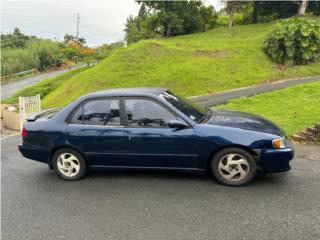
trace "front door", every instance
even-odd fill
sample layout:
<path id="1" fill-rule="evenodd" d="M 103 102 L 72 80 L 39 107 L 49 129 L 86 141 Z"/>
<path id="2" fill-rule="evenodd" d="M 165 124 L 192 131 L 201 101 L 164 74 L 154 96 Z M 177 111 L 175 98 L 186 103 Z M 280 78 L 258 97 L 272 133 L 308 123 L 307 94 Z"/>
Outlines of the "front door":
<path id="1" fill-rule="evenodd" d="M 160 103 L 154 100 L 143 98 L 128 98 L 124 100 L 124 104 L 126 120 L 126 129 L 128 136 L 127 144 L 128 152 L 128 166 L 135 166 L 161 168 L 195 168 L 198 157 L 197 148 L 197 137 L 192 127 L 180 129 L 172 128 L 168 127 L 168 121 L 179 118 L 172 112 Z"/>
<path id="2" fill-rule="evenodd" d="M 119 99 L 105 99 L 92 99 L 82 104 L 76 111 L 71 118 L 67 130 L 67 137 L 70 144 L 80 150 L 85 156 L 90 166 L 115 166 L 122 165 L 126 158 L 126 147 L 125 147 L 127 136 L 120 119 L 120 114 Z"/>

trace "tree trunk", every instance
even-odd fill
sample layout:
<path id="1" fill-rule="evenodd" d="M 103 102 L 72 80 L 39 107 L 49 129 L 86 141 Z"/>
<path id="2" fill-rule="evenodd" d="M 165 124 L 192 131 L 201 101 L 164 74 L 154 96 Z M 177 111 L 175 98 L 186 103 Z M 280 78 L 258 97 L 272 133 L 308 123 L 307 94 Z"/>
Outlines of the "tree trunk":
<path id="1" fill-rule="evenodd" d="M 171 35 L 171 25 L 169 22 L 166 27 L 166 37 L 170 37 Z"/>
<path id="2" fill-rule="evenodd" d="M 308 3 L 308 0 L 302 0 L 300 3 L 300 5 L 298 11 L 298 15 L 300 16 L 304 16 L 305 14 Z"/>
<path id="3" fill-rule="evenodd" d="M 169 2 L 167 1 L 165 1 L 164 4 L 165 17 L 164 32 L 164 36 L 166 37 L 170 37 L 171 32 L 171 28 L 170 24 L 171 25 L 169 20 L 168 17 L 168 12 Z"/>
<path id="4" fill-rule="evenodd" d="M 238 9 L 240 6 L 240 2 L 228 1 L 227 4 L 226 11 L 228 15 L 228 26 L 231 27 L 233 26 L 234 19 L 232 18 L 234 18 L 234 14 Z"/>
<path id="5" fill-rule="evenodd" d="M 228 27 L 232 27 L 233 25 L 233 12 L 231 12 L 230 14 L 229 12 L 228 21 Z"/>

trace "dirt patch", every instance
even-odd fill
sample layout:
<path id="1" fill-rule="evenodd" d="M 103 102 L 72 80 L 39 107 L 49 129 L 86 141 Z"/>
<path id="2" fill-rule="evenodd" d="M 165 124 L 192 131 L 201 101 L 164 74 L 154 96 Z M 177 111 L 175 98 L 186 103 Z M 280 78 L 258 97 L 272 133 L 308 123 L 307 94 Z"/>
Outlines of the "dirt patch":
<path id="1" fill-rule="evenodd" d="M 171 52 L 166 49 L 163 45 L 156 43 L 150 43 L 148 44 L 147 44 L 145 49 L 147 50 L 150 55 L 159 57 L 163 56 L 167 56 L 171 55 Z"/>
<path id="2" fill-rule="evenodd" d="M 288 66 L 281 64 L 277 64 L 275 68 L 277 69 L 275 70 L 284 71 L 285 71 L 291 68 L 292 70 L 292 68 L 297 69 L 299 69 L 299 66 L 297 65 L 292 66 Z"/>
<path id="3" fill-rule="evenodd" d="M 208 57 L 212 58 L 225 59 L 231 56 L 230 55 L 228 52 L 222 50 L 210 51 L 198 50 L 193 52 L 193 55 L 199 57 Z"/>

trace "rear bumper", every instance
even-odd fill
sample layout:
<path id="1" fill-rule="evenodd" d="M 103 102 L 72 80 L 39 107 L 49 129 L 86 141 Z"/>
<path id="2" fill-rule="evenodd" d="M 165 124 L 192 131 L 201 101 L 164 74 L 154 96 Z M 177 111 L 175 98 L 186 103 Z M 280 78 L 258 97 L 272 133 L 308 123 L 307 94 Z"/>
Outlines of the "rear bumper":
<path id="1" fill-rule="evenodd" d="M 41 147 L 25 145 L 23 144 L 19 144 L 18 148 L 21 154 L 26 158 L 40 162 L 47 163 L 48 163 L 49 158 L 50 156 L 50 152 L 46 151 Z"/>
<path id="2" fill-rule="evenodd" d="M 276 149 L 261 150 L 259 154 L 259 162 L 263 172 L 268 173 L 279 172 L 288 171 L 291 169 L 290 165 L 290 161 L 294 158 L 294 149 L 292 148 L 286 148 L 284 149 L 280 149 L 274 150 Z"/>

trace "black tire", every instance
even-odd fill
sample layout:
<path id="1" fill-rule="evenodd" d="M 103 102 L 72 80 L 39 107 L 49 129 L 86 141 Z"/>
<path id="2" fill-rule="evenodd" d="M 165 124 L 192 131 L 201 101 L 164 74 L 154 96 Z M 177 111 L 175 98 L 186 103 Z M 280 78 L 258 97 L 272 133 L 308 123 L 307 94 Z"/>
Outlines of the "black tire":
<path id="1" fill-rule="evenodd" d="M 62 179 L 71 181 L 74 180 L 78 180 L 85 176 L 88 170 L 86 162 L 82 156 L 81 154 L 74 150 L 69 148 L 64 148 L 57 150 L 54 154 L 52 160 L 52 164 L 55 171 Z M 75 161 L 72 162 L 76 165 L 80 168 L 78 170 L 73 172 L 71 176 L 69 176 L 62 171 L 58 166 L 59 165 L 58 161 L 61 161 L 59 159 L 63 154 L 66 156 L 70 156 L 72 155 L 76 157 L 78 164 L 75 164 L 77 162 Z M 69 169 L 73 169 L 72 167 Z"/>
<path id="2" fill-rule="evenodd" d="M 210 169 L 213 176 L 217 181 L 218 183 L 229 186 L 243 186 L 249 183 L 253 180 L 255 176 L 257 171 L 257 167 L 256 162 L 252 155 L 246 150 L 239 148 L 234 147 L 230 148 L 223 149 L 215 154 L 211 160 L 210 165 Z M 246 170 L 243 178 L 241 180 L 241 174 L 239 173 L 235 175 L 233 180 L 229 180 L 224 177 L 223 174 L 228 176 L 229 172 L 224 172 L 224 170 L 219 169 L 219 161 L 226 161 L 227 155 L 232 155 L 230 154 L 235 154 L 234 158 L 241 156 L 245 161 L 246 159 L 246 164 L 240 166 L 242 170 Z M 237 169 L 231 169 L 237 171 L 239 166 L 236 164 L 231 164 L 233 168 Z M 239 180 L 236 180 L 238 175 Z"/>

